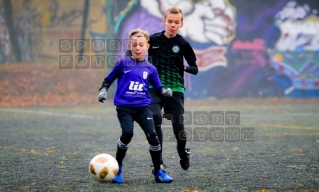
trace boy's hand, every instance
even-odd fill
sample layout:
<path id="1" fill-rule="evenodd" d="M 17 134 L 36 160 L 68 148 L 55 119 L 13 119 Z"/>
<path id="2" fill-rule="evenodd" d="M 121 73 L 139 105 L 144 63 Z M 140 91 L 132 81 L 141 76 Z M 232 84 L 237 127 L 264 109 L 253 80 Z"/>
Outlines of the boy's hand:
<path id="1" fill-rule="evenodd" d="M 163 96 L 168 97 L 172 97 L 173 93 L 171 89 L 169 88 L 162 88 L 161 93 Z"/>
<path id="2" fill-rule="evenodd" d="M 98 97 L 98 101 L 102 103 L 103 103 L 104 100 L 107 100 L 107 93 L 106 88 L 102 88 L 99 93 Z"/>

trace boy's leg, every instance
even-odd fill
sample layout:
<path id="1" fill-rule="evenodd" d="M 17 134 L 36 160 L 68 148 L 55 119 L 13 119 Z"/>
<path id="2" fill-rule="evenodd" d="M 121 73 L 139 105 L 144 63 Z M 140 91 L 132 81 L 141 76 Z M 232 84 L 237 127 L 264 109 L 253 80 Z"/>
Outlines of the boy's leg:
<path id="1" fill-rule="evenodd" d="M 162 121 L 161 108 L 160 104 L 156 103 L 155 103 L 151 105 L 150 108 L 151 109 L 154 123 L 155 130 L 159 140 L 161 148 L 160 150 L 160 154 L 161 164 L 163 164 L 162 156 L 162 152 L 163 144 L 162 146 L 163 140 L 163 136 L 161 127 Z"/>
<path id="2" fill-rule="evenodd" d="M 154 172 L 156 182 L 169 183 L 173 181 L 173 179 L 160 169 L 161 147 L 158 137 L 155 131 L 154 124 L 154 123 L 151 118 L 152 114 L 149 107 L 141 107 L 137 112 L 135 118 L 136 122 L 138 122 L 145 134 L 149 144 L 149 150 L 154 166 Z"/>
<path id="3" fill-rule="evenodd" d="M 166 98 L 165 101 L 164 112 L 172 118 L 172 123 L 173 129 L 177 143 L 177 151 L 180 157 L 180 161 L 181 167 L 186 171 L 189 167 L 189 157 L 190 153 L 189 148 L 186 148 L 187 139 L 184 126 L 184 94 L 180 92 L 174 92 L 172 97 L 170 98 Z"/>
<path id="4" fill-rule="evenodd" d="M 157 94 L 157 93 L 154 89 L 150 89 L 150 98 L 152 99 L 152 103 L 150 107 L 150 109 L 152 113 L 154 124 L 155 130 L 159 140 L 161 147 L 160 151 L 161 159 L 160 157 L 161 163 L 163 165 L 162 153 L 163 147 L 162 143 L 163 141 L 163 136 L 161 127 L 162 121 L 162 116 L 161 111 L 163 106 L 161 96 Z"/>
<path id="5" fill-rule="evenodd" d="M 122 129 L 122 133 L 117 143 L 116 161 L 117 159 L 119 166 L 119 171 L 113 181 L 115 183 L 121 183 L 123 182 L 122 175 L 122 168 L 123 160 L 125 156 L 130 142 L 133 136 L 133 119 L 132 115 L 131 110 L 126 108 L 120 107 L 116 107 L 118 119 L 120 123 L 120 125 Z"/>
<path id="6" fill-rule="evenodd" d="M 138 123 L 143 130 L 145 134 L 149 144 L 149 149 L 152 160 L 154 165 L 154 169 L 157 171 L 160 167 L 161 150 L 161 146 L 159 140 L 159 139 L 155 131 L 153 118 L 152 117 L 152 112 L 151 112 L 149 107 L 142 107 L 137 111 L 136 111 L 134 120 Z"/>
<path id="7" fill-rule="evenodd" d="M 122 166 L 122 162 L 125 156 L 130 142 L 133 136 L 133 125 L 134 127 L 133 121 L 132 112 L 130 109 L 121 107 L 116 107 L 118 119 L 119 120 L 122 131 L 122 133 L 118 141 L 117 145 L 117 149 L 116 158 L 120 166 L 121 164 Z"/>

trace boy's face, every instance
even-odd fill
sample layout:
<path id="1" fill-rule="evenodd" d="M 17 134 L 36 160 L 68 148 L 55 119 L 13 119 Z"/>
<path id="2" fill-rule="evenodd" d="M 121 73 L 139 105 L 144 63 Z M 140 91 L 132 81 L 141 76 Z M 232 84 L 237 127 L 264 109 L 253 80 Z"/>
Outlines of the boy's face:
<path id="1" fill-rule="evenodd" d="M 132 36 L 131 39 L 129 46 L 128 44 L 130 51 L 131 49 L 132 54 L 132 58 L 139 61 L 144 60 L 144 58 L 145 54 L 149 47 L 149 45 L 145 37 L 140 37 Z"/>
<path id="2" fill-rule="evenodd" d="M 173 37 L 177 35 L 178 31 L 183 25 L 182 18 L 182 14 L 180 13 L 176 14 L 168 13 L 166 18 L 163 22 L 165 26 L 165 35 L 168 37 Z"/>

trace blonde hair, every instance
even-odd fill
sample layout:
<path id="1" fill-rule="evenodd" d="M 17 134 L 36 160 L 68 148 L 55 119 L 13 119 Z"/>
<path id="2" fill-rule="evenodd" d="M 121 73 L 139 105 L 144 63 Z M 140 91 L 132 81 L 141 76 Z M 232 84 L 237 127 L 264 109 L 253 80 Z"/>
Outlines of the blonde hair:
<path id="1" fill-rule="evenodd" d="M 130 40 L 133 36 L 138 37 L 145 37 L 147 41 L 147 43 L 150 39 L 150 37 L 147 31 L 142 30 L 139 28 L 132 30 L 129 34 L 129 36 Z"/>
<path id="2" fill-rule="evenodd" d="M 165 20 L 167 16 L 167 14 L 177 14 L 181 13 L 181 17 L 182 15 L 181 20 L 182 22 L 183 20 L 183 13 L 181 9 L 176 6 L 172 6 L 174 7 L 170 7 L 169 10 L 168 8 L 165 14 Z"/>

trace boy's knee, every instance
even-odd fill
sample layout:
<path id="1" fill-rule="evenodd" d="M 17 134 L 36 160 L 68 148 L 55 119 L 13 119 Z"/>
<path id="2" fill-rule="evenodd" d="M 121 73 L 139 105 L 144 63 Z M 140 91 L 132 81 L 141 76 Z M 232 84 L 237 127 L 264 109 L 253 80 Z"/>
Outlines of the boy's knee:
<path id="1" fill-rule="evenodd" d="M 152 132 L 147 134 L 147 139 L 150 145 L 155 146 L 159 145 L 160 144 L 159 139 L 156 133 L 157 132 Z"/>
<path id="2" fill-rule="evenodd" d="M 133 136 L 133 132 L 128 132 L 126 133 L 122 133 L 121 137 L 120 138 L 121 142 L 125 144 L 131 143 L 130 142 Z"/>
<path id="3" fill-rule="evenodd" d="M 153 119 L 155 124 L 161 124 L 162 122 L 162 115 L 159 113 L 153 113 Z"/>
<path id="4" fill-rule="evenodd" d="M 178 143 L 180 142 L 183 143 L 187 141 L 187 132 L 184 130 L 180 131 L 175 133 L 177 134 L 175 136 Z"/>

